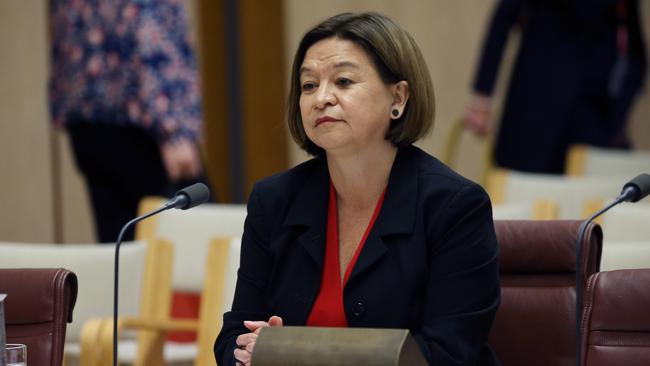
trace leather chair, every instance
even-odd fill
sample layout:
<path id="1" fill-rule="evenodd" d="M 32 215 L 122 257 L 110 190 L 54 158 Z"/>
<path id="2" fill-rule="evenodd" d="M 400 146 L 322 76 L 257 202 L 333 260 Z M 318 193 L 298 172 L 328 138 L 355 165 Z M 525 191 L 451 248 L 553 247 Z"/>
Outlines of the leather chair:
<path id="1" fill-rule="evenodd" d="M 65 269 L 22 269 L 0 269 L 0 292 L 8 295 L 5 301 L 5 316 L 7 343 L 21 343 L 27 345 L 27 358 L 30 365 L 43 365 L 60 366 L 63 361 L 66 328 L 66 324 L 72 321 L 72 316 L 77 294 L 77 276 L 72 272 Z"/>
<path id="2" fill-rule="evenodd" d="M 583 366 L 610 366 L 615 365 L 638 366 L 650 365 L 650 290 L 650 269 L 636 269 L 595 273 L 589 279 L 585 300 L 583 323 Z"/>
<path id="3" fill-rule="evenodd" d="M 500 250 L 501 293 L 502 299 L 490 335 L 490 342 L 503 366 L 549 366 L 574 366 L 576 349 L 575 311 L 576 243 L 580 221 L 495 221 L 495 227 Z M 583 266 L 582 277 L 584 286 L 588 276 L 598 271 L 602 246 L 602 231 L 597 224 L 592 224 L 587 228 L 585 239 L 581 242 Z"/>

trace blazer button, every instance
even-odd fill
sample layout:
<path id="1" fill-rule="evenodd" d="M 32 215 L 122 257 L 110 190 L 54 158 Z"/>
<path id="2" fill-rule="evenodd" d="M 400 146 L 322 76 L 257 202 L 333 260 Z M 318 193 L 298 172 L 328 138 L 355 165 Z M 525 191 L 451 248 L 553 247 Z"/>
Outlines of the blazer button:
<path id="1" fill-rule="evenodd" d="M 366 313 L 364 312 L 366 311 L 365 306 L 363 303 L 364 302 L 358 302 L 352 306 L 353 314 L 358 317 L 359 317 Z"/>

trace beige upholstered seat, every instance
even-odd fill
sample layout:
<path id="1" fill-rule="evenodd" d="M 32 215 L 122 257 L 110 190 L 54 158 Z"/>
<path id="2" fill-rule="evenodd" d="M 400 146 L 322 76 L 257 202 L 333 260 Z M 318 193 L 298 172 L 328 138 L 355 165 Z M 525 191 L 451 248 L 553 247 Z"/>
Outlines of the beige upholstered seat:
<path id="1" fill-rule="evenodd" d="M 624 176 L 630 179 L 639 174 L 650 172 L 650 150 L 620 150 L 606 149 L 583 145 L 574 145 L 570 147 L 567 157 L 567 163 L 566 174 L 573 176 Z"/>
<path id="2" fill-rule="evenodd" d="M 554 175 L 525 173 L 500 169 L 491 171 L 487 183 L 487 190 L 494 204 L 498 204 L 536 200 L 544 200 L 552 202 L 557 205 L 558 212 L 557 219 L 581 219 L 593 212 L 593 207 L 602 207 L 603 203 L 613 199 L 620 193 L 622 187 L 629 179 L 622 177 L 570 177 Z"/>
<path id="3" fill-rule="evenodd" d="M 624 203 L 605 213 L 599 220 L 604 232 L 602 263 L 603 270 L 629 269 L 650 268 L 650 205 L 638 203 L 634 204 Z"/>

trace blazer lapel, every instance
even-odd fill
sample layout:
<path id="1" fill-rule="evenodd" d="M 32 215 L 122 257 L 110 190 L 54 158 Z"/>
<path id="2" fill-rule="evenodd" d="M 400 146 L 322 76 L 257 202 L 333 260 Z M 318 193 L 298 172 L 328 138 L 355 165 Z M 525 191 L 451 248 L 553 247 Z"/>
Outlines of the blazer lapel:
<path id="1" fill-rule="evenodd" d="M 284 222 L 282 226 L 297 226 L 304 227 L 297 239 L 300 244 L 314 261 L 317 267 L 319 274 L 322 270 L 324 258 L 325 238 L 327 219 L 327 207 L 329 191 L 329 175 L 325 160 L 320 160 L 311 174 L 304 182 L 304 184 L 297 194 L 295 199 L 292 203 Z"/>
<path id="2" fill-rule="evenodd" d="M 391 235 L 412 233 L 414 229 L 418 190 L 418 156 L 414 147 L 410 146 L 399 149 L 392 167 L 386 192 L 380 212 L 359 256 L 348 281 L 352 280 L 382 258 L 388 250 L 385 239 Z"/>

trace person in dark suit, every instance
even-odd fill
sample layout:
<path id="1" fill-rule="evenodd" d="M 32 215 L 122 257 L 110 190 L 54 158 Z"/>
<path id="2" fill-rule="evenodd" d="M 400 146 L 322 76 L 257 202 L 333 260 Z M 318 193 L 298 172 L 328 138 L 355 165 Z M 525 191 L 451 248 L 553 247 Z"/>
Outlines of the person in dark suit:
<path id="1" fill-rule="evenodd" d="M 517 57 L 511 77 L 495 147 L 496 165 L 521 171 L 545 173 L 563 173 L 567 148 L 573 143 L 582 143 L 608 148 L 629 148 L 630 144 L 627 135 L 627 123 L 629 112 L 644 83 L 646 63 L 638 0 L 501 0 L 496 7 L 488 30 L 474 83 L 474 97 L 465 110 L 463 119 L 470 128 L 481 136 L 490 133 L 491 99 L 503 52 L 510 30 L 519 24 L 522 31 Z"/>
<path id="2" fill-rule="evenodd" d="M 481 187 L 455 173 L 433 157 L 411 145 L 432 128 L 434 111 L 433 90 L 427 66 L 413 38 L 390 19 L 377 13 L 341 14 L 325 20 L 304 35 L 293 61 L 289 109 L 289 127 L 295 141 L 315 158 L 290 170 L 259 181 L 251 193 L 242 241 L 240 266 L 232 310 L 224 315 L 223 327 L 215 343 L 215 356 L 220 365 L 249 365 L 259 329 L 266 326 L 295 325 L 342 327 L 406 328 L 412 332 L 428 362 L 437 365 L 495 365 L 499 364 L 486 341 L 500 300 L 497 247 L 489 198 Z"/>

